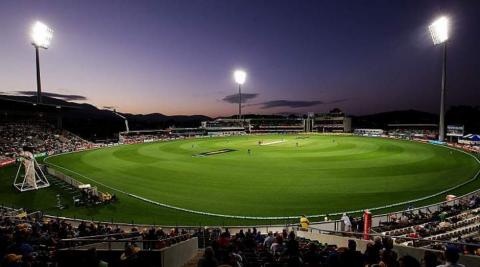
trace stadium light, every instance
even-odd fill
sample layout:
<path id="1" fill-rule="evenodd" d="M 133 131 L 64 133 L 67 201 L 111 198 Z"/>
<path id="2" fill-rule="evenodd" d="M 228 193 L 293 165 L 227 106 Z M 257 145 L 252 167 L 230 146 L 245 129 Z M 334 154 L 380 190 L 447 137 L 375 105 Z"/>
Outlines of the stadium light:
<path id="1" fill-rule="evenodd" d="M 234 79 L 237 84 L 238 84 L 239 100 L 239 108 L 238 119 L 241 120 L 242 110 L 242 106 L 241 108 L 242 103 L 241 88 L 241 86 L 245 83 L 247 74 L 246 73 L 245 71 L 241 70 L 236 70 L 234 73 Z"/>
<path id="2" fill-rule="evenodd" d="M 32 30 L 32 35 L 31 33 L 32 40 L 32 44 L 35 46 L 40 47 L 46 49 L 50 46 L 51 41 L 53 37 L 53 30 L 51 29 L 46 25 L 41 22 L 38 21 L 33 25 Z"/>
<path id="3" fill-rule="evenodd" d="M 234 78 L 236 83 L 242 85 L 245 83 L 246 79 L 246 72 L 242 70 L 236 70 L 234 73 Z"/>
<path id="4" fill-rule="evenodd" d="M 446 89 L 447 69 L 447 44 L 449 29 L 449 20 L 446 16 L 442 16 L 433 22 L 429 27 L 429 29 L 434 45 L 438 45 L 443 44 L 443 59 L 442 74 L 441 91 L 439 123 L 439 132 L 438 141 L 444 141 L 445 135 L 445 93 Z"/>
<path id="5" fill-rule="evenodd" d="M 38 21 L 32 27 L 31 37 L 32 39 L 32 44 L 35 48 L 36 58 L 36 65 L 37 87 L 37 104 L 42 103 L 41 86 L 40 72 L 39 53 L 39 48 L 48 49 L 51 43 L 53 36 L 53 30 L 43 23 Z"/>
<path id="6" fill-rule="evenodd" d="M 443 43 L 447 41 L 448 39 L 448 35 L 449 21 L 447 17 L 441 17 L 436 20 L 429 26 L 429 30 L 431 34 L 433 41 L 435 45 Z"/>

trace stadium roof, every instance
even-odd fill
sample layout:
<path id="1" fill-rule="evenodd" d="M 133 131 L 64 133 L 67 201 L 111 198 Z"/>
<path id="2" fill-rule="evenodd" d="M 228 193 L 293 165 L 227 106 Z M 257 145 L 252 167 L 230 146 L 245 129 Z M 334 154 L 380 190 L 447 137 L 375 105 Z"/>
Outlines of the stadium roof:
<path id="1" fill-rule="evenodd" d="M 5 110 L 12 111 L 10 110 L 21 111 L 27 111 L 25 110 L 31 111 L 54 112 L 61 110 L 68 110 L 79 109 L 78 107 L 65 105 L 59 105 L 46 103 L 38 104 L 34 102 L 31 102 L 27 100 L 19 99 L 13 99 L 6 96 L 0 96 L 0 110 Z"/>

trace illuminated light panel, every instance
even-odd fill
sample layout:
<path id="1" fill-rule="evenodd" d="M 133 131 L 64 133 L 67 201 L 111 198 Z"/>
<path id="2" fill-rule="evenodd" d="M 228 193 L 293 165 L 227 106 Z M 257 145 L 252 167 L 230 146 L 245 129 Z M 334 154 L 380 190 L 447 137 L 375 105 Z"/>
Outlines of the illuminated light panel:
<path id="1" fill-rule="evenodd" d="M 38 47 L 44 48 L 46 49 L 50 46 L 52 38 L 53 38 L 53 30 L 48 27 L 48 26 L 41 22 L 37 21 L 33 26 L 31 35 L 32 39 L 32 44 Z"/>
<path id="2" fill-rule="evenodd" d="M 246 73 L 245 71 L 241 70 L 236 70 L 234 73 L 234 78 L 236 83 L 241 85 L 245 83 L 247 74 Z"/>
<path id="3" fill-rule="evenodd" d="M 434 44 L 435 45 L 443 43 L 448 40 L 449 21 L 447 17 L 440 17 L 440 18 L 436 20 L 429 26 L 429 30 L 431 34 Z"/>

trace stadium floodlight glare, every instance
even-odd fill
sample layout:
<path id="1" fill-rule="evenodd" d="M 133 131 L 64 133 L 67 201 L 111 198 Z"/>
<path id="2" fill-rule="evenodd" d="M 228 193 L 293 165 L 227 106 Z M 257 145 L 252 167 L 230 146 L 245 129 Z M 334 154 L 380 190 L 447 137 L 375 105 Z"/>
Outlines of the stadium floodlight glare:
<path id="1" fill-rule="evenodd" d="M 53 30 L 43 23 L 39 21 L 37 21 L 33 26 L 31 35 L 32 39 L 32 43 L 34 46 L 39 47 L 46 49 L 50 46 L 51 41 L 53 37 Z"/>
<path id="2" fill-rule="evenodd" d="M 240 85 L 244 84 L 246 80 L 246 76 L 247 76 L 246 72 L 242 70 L 236 70 L 234 73 L 234 78 L 236 83 Z"/>
<path id="3" fill-rule="evenodd" d="M 446 16 L 442 16 L 436 20 L 428 27 L 433 41 L 434 45 L 438 45 L 443 44 L 443 60 L 442 73 L 441 94 L 440 105 L 439 126 L 439 130 L 438 141 L 444 141 L 445 135 L 445 93 L 446 89 L 447 69 L 447 44 L 449 29 L 449 20 Z"/>
<path id="4" fill-rule="evenodd" d="M 51 43 L 53 36 L 53 30 L 43 23 L 38 21 L 32 27 L 31 37 L 32 39 L 32 44 L 35 48 L 36 58 L 36 65 L 37 87 L 37 104 L 42 104 L 41 83 L 40 73 L 39 52 L 39 48 L 48 49 Z"/>
<path id="5" fill-rule="evenodd" d="M 234 79 L 235 81 L 238 85 L 239 103 L 238 109 L 239 107 L 238 119 L 241 120 L 242 110 L 242 103 L 241 86 L 245 83 L 247 74 L 246 73 L 245 71 L 241 70 L 238 70 L 234 71 Z"/>
<path id="6" fill-rule="evenodd" d="M 443 16 L 434 21 L 429 27 L 429 30 L 433 40 L 435 46 L 436 45 L 446 42 L 448 39 L 449 21 L 447 17 Z"/>

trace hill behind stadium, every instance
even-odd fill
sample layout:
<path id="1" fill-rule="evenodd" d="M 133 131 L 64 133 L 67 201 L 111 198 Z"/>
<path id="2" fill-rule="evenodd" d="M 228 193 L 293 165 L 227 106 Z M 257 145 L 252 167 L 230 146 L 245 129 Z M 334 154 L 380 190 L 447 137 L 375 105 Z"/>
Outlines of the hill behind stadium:
<path id="1" fill-rule="evenodd" d="M 115 138 L 118 132 L 124 130 L 123 121 L 108 110 L 98 108 L 90 104 L 73 102 L 53 97 L 44 97 L 45 105 L 66 107 L 62 112 L 64 128 L 90 140 L 110 138 Z M 388 124 L 394 123 L 401 124 L 438 124 L 438 115 L 416 110 L 401 110 L 356 116 L 352 116 L 352 128 L 386 128 Z M 201 121 L 209 121 L 210 117 L 202 115 L 174 115 L 170 116 L 159 113 L 145 114 L 138 114 L 120 113 L 128 119 L 131 130 L 163 129 L 173 125 L 179 127 L 198 127 Z M 453 106 L 447 110 L 446 117 L 447 125 L 465 125 L 465 132 L 480 132 L 480 106 Z M 22 110 L 31 114 L 40 109 L 32 104 L 37 100 L 35 96 L 0 95 L 0 111 L 2 120 L 11 119 L 18 115 L 19 105 L 22 106 Z M 266 115 L 246 114 L 244 118 L 273 117 L 285 117 L 285 115 Z M 54 122 L 56 118 L 49 118 Z"/>

